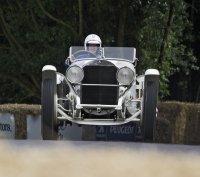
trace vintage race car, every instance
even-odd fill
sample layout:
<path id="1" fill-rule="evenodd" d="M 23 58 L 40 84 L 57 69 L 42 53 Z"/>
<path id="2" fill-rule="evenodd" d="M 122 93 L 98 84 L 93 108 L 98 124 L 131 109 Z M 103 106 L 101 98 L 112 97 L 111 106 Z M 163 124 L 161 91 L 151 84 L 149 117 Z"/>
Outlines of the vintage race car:
<path id="1" fill-rule="evenodd" d="M 74 47 L 70 47 L 69 56 L 66 61 L 67 68 L 65 74 L 58 73 L 55 67 L 51 65 L 44 66 L 42 70 L 42 94 L 41 98 L 42 114 L 42 135 L 43 139 L 58 139 L 58 127 L 73 123 L 81 125 L 120 125 L 135 121 L 141 128 L 144 141 L 145 140 L 153 141 L 155 136 L 156 113 L 157 107 L 159 75 L 159 71 L 155 69 L 147 69 L 144 75 L 137 76 L 135 67 L 137 62 L 136 53 L 136 49 L 129 47 L 105 47 L 100 49 L 100 54 L 97 56 L 83 49 L 85 48 L 75 46 Z"/>

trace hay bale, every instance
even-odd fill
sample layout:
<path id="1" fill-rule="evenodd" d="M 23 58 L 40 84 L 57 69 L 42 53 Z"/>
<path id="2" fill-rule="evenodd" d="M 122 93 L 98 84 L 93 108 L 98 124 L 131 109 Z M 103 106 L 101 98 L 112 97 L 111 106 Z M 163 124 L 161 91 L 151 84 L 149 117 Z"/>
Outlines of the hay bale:
<path id="1" fill-rule="evenodd" d="M 158 106 L 158 117 L 156 123 L 157 123 L 156 132 L 156 142 L 161 143 L 185 144 L 200 144 L 200 104 L 189 103 L 177 102 L 161 102 Z M 15 139 L 26 139 L 27 135 L 27 123 L 26 116 L 29 114 L 35 116 L 40 115 L 40 105 L 15 104 L 5 104 L 0 106 L 0 112 L 13 114 L 15 118 Z M 95 140 L 96 136 L 96 131 L 95 126 L 88 126 L 86 125 L 81 128 L 83 129 L 82 136 L 83 140 Z"/>
<path id="2" fill-rule="evenodd" d="M 40 105 L 36 105 L 18 104 L 3 104 L 5 105 L 0 105 L 0 112 L 5 113 L 9 113 L 14 115 L 15 119 L 15 139 L 26 139 L 27 137 L 27 121 L 26 117 L 28 114 L 33 115 L 39 115 L 40 113 Z"/>
<path id="3" fill-rule="evenodd" d="M 186 125 L 185 132 L 184 140 L 184 144 L 200 144 L 200 113 L 200 104 L 187 104 L 188 108 L 187 115 Z"/>
<path id="4" fill-rule="evenodd" d="M 200 112 L 200 104 L 189 103 L 177 102 L 164 102 L 159 104 L 158 108 L 159 112 L 158 116 L 159 118 L 168 120 L 170 125 L 169 127 L 171 132 L 171 143 L 176 144 L 200 144 L 200 137 L 198 136 L 200 132 L 200 115 L 199 110 Z"/>
<path id="5" fill-rule="evenodd" d="M 187 107 L 184 103 L 176 102 L 165 102 L 159 104 L 158 109 L 159 110 L 158 117 L 168 120 L 170 122 L 171 132 L 171 143 L 183 144 L 184 142 L 184 136 L 186 121 L 186 113 Z"/>

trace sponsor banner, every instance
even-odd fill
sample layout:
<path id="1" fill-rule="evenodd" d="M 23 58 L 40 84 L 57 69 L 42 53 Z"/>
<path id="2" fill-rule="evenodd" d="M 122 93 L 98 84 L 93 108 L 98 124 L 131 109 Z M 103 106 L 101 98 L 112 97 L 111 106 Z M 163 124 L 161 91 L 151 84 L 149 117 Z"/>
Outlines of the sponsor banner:
<path id="1" fill-rule="evenodd" d="M 15 123 L 14 116 L 12 114 L 6 113 L 0 113 L 0 139 L 15 139 Z"/>
<path id="2" fill-rule="evenodd" d="M 96 126 L 96 140 L 104 140 L 125 141 L 133 141 L 140 140 L 141 138 L 141 133 L 140 126 L 134 123 L 128 123 L 128 124 L 113 126 Z"/>

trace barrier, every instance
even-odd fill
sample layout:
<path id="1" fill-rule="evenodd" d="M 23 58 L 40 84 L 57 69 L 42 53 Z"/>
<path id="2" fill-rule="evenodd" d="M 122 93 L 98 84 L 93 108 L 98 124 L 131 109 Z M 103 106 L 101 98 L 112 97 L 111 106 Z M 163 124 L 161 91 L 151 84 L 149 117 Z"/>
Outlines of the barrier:
<path id="1" fill-rule="evenodd" d="M 96 140 L 117 141 L 136 141 L 141 140 L 141 133 L 140 126 L 134 123 L 129 123 L 127 124 L 115 126 L 96 126 Z"/>
<path id="2" fill-rule="evenodd" d="M 41 132 L 41 116 L 39 115 L 35 116 L 29 115 L 27 115 L 27 139 L 42 139 Z"/>
<path id="3" fill-rule="evenodd" d="M 0 113 L 0 139 L 15 139 L 16 135 L 15 137 L 15 118 L 13 114 L 5 113 Z M 27 128 L 26 133 L 27 131 L 26 139 L 38 140 L 42 140 L 41 129 L 41 115 L 30 115 L 30 114 L 26 116 L 26 124 L 27 122 L 26 130 Z M 82 127 L 80 127 L 74 124 L 68 126 L 64 128 L 63 127 L 59 127 L 59 132 L 58 132 L 60 141 L 61 140 L 82 140 Z M 23 137 L 21 138 L 17 138 L 20 139 L 24 139 Z"/>
<path id="4" fill-rule="evenodd" d="M 41 140 L 42 139 L 41 130 L 41 116 L 39 115 L 35 116 L 29 115 L 27 115 L 27 139 L 37 139 Z M 82 134 L 82 127 L 78 127 L 77 125 L 71 124 L 73 125 L 69 125 L 66 127 L 59 127 L 58 136 L 59 134 L 59 140 L 81 140 Z"/>
<path id="5" fill-rule="evenodd" d="M 59 133 L 60 140 L 82 140 L 82 127 L 79 126 L 75 124 L 71 124 L 73 125 L 67 125 L 67 126 L 63 128 L 64 127 L 59 127 L 59 131 L 58 135 Z"/>
<path id="6" fill-rule="evenodd" d="M 158 104 L 158 117 L 156 123 L 156 142 L 162 143 L 185 144 L 200 144 L 200 104 L 189 103 L 175 102 L 166 102 Z M 0 105 L 0 139 L 41 139 L 41 126 L 40 105 L 26 105 L 10 104 L 8 105 Z M 105 141 L 109 140 L 118 141 L 134 141 L 140 138 L 140 130 L 133 125 L 111 126 L 92 126 L 84 125 L 80 127 L 73 123 L 71 127 L 69 124 L 66 128 L 59 127 L 59 134 L 60 140 L 101 140 Z"/>
<path id="7" fill-rule="evenodd" d="M 14 116 L 12 114 L 6 113 L 0 113 L 0 139 L 14 139 L 15 137 L 15 123 Z"/>

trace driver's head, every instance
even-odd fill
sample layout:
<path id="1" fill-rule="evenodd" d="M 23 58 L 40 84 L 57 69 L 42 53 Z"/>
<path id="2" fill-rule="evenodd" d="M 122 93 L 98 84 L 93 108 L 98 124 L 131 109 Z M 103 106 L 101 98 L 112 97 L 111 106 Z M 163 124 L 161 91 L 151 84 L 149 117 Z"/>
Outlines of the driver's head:
<path id="1" fill-rule="evenodd" d="M 94 54 L 96 54 L 96 53 L 99 48 L 100 46 L 101 48 L 101 40 L 99 36 L 95 34 L 92 34 L 88 35 L 85 39 L 84 45 L 85 49 L 85 50 L 89 51 Z"/>

